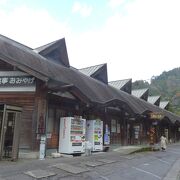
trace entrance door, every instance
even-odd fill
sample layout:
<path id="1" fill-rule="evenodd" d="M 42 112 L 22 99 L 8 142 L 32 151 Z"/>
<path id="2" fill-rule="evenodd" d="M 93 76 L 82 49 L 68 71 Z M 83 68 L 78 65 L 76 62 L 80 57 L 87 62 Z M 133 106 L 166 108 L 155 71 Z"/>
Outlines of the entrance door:
<path id="1" fill-rule="evenodd" d="M 19 138 L 19 125 L 21 118 L 21 112 L 17 111 L 17 109 L 13 106 L 7 106 L 5 105 L 4 111 L 0 112 L 0 131 L 1 135 L 0 150 L 0 158 L 6 159 L 10 159 L 15 160 L 18 158 Z"/>
<path id="2" fill-rule="evenodd" d="M 2 137 L 1 139 L 2 134 L 3 122 L 3 111 L 0 110 L 0 147 L 1 147 L 2 141 Z M 1 152 L 1 148 L 0 148 L 0 152 Z"/>

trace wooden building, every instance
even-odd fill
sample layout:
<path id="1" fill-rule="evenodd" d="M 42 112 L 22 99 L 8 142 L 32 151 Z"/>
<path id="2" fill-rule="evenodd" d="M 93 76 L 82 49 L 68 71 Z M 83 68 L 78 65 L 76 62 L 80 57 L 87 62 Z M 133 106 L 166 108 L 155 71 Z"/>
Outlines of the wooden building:
<path id="1" fill-rule="evenodd" d="M 110 130 L 111 144 L 119 144 L 126 145 L 128 141 L 130 129 L 131 128 L 129 124 L 133 124 L 133 128 L 139 129 L 145 127 L 146 131 L 139 131 L 139 141 L 141 137 L 147 138 L 144 133 L 149 129 L 148 113 L 152 112 L 160 112 L 165 113 L 165 117 L 171 122 L 177 125 L 179 121 L 179 117 L 157 107 L 143 100 L 110 86 L 106 82 L 108 77 L 102 78 L 102 74 L 94 73 L 94 77 L 88 76 L 74 68 L 70 67 L 64 38 L 59 40 L 35 49 L 30 48 L 1 35 L 0 36 L 0 102 L 3 106 L 0 110 L 0 158 L 7 157 L 15 159 L 18 157 L 18 150 L 21 152 L 38 152 L 41 134 L 46 136 L 46 150 L 50 149 L 57 150 L 59 145 L 59 123 L 60 117 L 67 116 L 81 116 L 87 119 L 98 118 L 102 120 L 104 124 L 104 133 L 107 126 Z M 107 76 L 107 73 L 105 72 L 106 66 L 102 66 L 101 71 Z M 11 138 L 11 143 L 9 143 L 8 138 Z M 7 129 L 12 133 L 7 133 Z M 141 127 L 137 127 L 140 123 Z"/>
<path id="2" fill-rule="evenodd" d="M 136 89 L 132 90 L 131 94 L 136 97 L 140 98 L 146 101 L 147 101 L 149 92 L 149 89 L 145 88 L 146 89 Z"/>
<path id="3" fill-rule="evenodd" d="M 160 104 L 160 102 L 161 96 L 148 96 L 148 101 L 147 99 L 148 102 L 157 106 L 161 105 Z"/>
<path id="4" fill-rule="evenodd" d="M 124 80 L 120 80 L 112 81 L 108 82 L 109 85 L 114 87 L 129 94 L 131 94 L 132 88 L 132 79 L 122 79 Z"/>

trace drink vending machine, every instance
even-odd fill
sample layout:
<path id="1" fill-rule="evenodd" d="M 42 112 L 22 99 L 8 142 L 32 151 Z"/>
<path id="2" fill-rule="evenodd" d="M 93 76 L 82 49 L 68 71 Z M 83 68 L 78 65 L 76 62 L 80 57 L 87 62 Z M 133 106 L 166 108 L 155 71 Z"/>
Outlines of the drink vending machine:
<path id="1" fill-rule="evenodd" d="M 92 145 L 92 151 L 102 151 L 103 149 L 103 122 L 101 120 L 97 119 L 98 120 L 87 120 L 86 127 L 86 141 L 89 141 Z"/>
<path id="2" fill-rule="evenodd" d="M 84 153 L 85 151 L 85 138 L 86 124 L 86 120 L 81 118 L 82 117 L 64 117 L 60 118 L 60 130 L 59 147 L 59 151 L 60 153 L 73 154 Z"/>

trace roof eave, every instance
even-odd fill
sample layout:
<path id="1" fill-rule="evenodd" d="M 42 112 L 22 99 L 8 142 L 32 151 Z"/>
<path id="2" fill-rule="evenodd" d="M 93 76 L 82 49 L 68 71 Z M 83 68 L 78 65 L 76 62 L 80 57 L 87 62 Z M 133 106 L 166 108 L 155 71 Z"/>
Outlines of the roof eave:
<path id="1" fill-rule="evenodd" d="M 8 57 L 1 54 L 0 55 L 0 59 L 5 62 L 14 66 L 17 67 L 23 71 L 24 71 L 29 74 L 32 75 L 37 78 L 45 82 L 48 82 L 49 78 L 46 76 L 45 76 L 42 74 L 32 69 L 31 68 L 16 62 L 16 61 L 11 58 Z"/>

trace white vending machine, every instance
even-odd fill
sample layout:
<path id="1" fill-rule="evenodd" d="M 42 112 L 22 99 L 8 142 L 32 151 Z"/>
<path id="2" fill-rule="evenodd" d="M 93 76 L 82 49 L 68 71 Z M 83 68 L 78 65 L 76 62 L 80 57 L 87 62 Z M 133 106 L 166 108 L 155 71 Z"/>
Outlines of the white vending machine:
<path id="1" fill-rule="evenodd" d="M 86 120 L 81 118 L 82 117 L 64 117 L 60 118 L 60 131 L 59 136 L 60 134 L 59 141 L 59 151 L 60 153 L 73 154 L 84 153 L 85 151 L 85 138 L 86 124 Z"/>
<path id="2" fill-rule="evenodd" d="M 89 141 L 92 145 L 92 151 L 102 151 L 103 149 L 103 121 L 102 121 L 98 119 L 96 120 L 87 120 L 86 125 L 86 141 Z"/>

